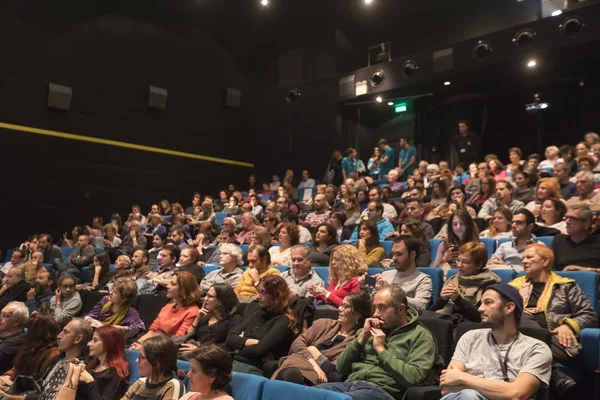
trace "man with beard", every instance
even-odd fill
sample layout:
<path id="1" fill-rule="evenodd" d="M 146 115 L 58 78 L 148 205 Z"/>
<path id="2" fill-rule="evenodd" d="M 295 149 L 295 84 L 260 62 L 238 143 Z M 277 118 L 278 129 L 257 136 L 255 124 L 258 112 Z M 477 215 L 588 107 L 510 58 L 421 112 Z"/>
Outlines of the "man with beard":
<path id="1" fill-rule="evenodd" d="M 462 399 L 466 400 L 501 399 L 531 399 L 539 389 L 549 385 L 552 368 L 552 353 L 545 343 L 520 333 L 517 330 L 523 310 L 523 299 L 517 290 L 508 284 L 495 284 L 488 287 L 482 297 L 479 309 L 482 323 L 486 328 L 472 330 L 464 334 L 460 339 L 448 368 L 441 373 L 440 385 L 444 400 Z"/>
<path id="2" fill-rule="evenodd" d="M 44 313 L 50 310 L 49 301 L 55 293 L 57 280 L 54 271 L 48 271 L 45 267 L 37 268 L 36 275 L 36 280 L 35 287 L 30 289 L 27 294 L 27 299 L 25 303 L 31 315 L 34 312 L 39 312 Z"/>
<path id="3" fill-rule="evenodd" d="M 135 278 L 137 279 L 142 278 L 146 278 L 152 273 L 152 269 L 149 267 L 148 262 L 149 256 L 148 252 L 145 248 L 137 247 L 134 251 L 131 259 Z"/>
<path id="4" fill-rule="evenodd" d="M 407 236 L 400 236 L 394 240 L 392 251 L 392 266 L 396 270 L 386 270 L 377 277 L 378 285 L 385 283 L 400 286 L 406 294 L 408 305 L 420 312 L 427 308 L 430 302 L 433 290 L 431 277 L 416 269 L 417 268 L 416 261 L 419 257 L 420 243 L 418 239 Z"/>

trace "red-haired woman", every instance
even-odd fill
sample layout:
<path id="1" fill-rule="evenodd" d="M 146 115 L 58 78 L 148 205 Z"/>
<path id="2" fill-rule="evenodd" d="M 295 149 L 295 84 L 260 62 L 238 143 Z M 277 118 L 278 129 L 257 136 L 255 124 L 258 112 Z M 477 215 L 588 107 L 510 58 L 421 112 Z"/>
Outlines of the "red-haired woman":
<path id="1" fill-rule="evenodd" d="M 259 309 L 252 313 L 240 324 L 230 330 L 225 345 L 227 350 L 235 352 L 234 359 L 234 371 L 263 375 L 262 368 L 264 360 L 271 356 L 276 360 L 288 354 L 290 346 L 297 332 L 295 312 L 289 306 L 290 290 L 285 280 L 279 276 L 265 276 L 260 281 L 257 289 Z"/>
<path id="2" fill-rule="evenodd" d="M 100 327 L 95 331 L 91 340 L 88 344 L 89 353 L 92 359 L 88 364 L 85 370 L 82 370 L 80 376 L 73 375 L 74 384 L 79 379 L 79 385 L 77 386 L 77 399 L 111 400 L 121 398 L 128 388 L 129 366 L 124 356 L 124 351 L 125 343 L 123 335 L 120 329 L 110 325 Z"/>

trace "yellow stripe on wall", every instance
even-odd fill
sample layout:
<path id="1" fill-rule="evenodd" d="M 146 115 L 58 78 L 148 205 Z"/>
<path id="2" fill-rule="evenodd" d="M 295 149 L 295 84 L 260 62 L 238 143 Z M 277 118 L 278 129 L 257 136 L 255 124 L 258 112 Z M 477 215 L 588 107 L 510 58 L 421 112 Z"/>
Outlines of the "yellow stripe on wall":
<path id="1" fill-rule="evenodd" d="M 100 144 L 137 150 L 163 154 L 172 156 L 189 158 L 212 162 L 239 166 L 253 168 L 255 164 L 245 162 L 232 160 L 173 150 L 119 141 L 80 135 L 43 129 L 31 127 L 0 122 L 0 128 L 17 131 L 72 140 L 95 143 Z"/>

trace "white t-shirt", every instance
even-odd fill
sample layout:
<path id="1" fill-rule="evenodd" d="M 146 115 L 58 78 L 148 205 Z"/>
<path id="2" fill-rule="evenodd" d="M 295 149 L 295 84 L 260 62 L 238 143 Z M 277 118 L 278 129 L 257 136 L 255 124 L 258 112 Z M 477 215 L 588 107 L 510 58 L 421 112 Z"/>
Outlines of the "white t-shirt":
<path id="1" fill-rule="evenodd" d="M 491 380 L 503 380 L 502 368 L 499 361 L 506 357 L 506 352 L 510 344 L 502 345 L 495 345 L 491 335 L 491 329 L 476 329 L 465 333 L 458 342 L 452 359 L 463 362 L 466 368 L 466 372 L 472 375 Z M 520 373 L 528 373 L 538 378 L 546 388 L 550 380 L 552 365 L 552 354 L 550 349 L 545 343 L 520 333 L 512 346 L 508 355 L 507 370 L 507 375 L 510 382 L 514 381 Z M 496 351 L 494 347 L 498 349 L 500 360 Z"/>

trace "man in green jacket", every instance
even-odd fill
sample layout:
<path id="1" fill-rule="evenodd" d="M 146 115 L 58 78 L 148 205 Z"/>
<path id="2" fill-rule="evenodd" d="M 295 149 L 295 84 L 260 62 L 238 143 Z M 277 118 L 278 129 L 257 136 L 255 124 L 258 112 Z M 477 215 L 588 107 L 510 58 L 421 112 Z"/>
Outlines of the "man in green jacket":
<path id="1" fill-rule="evenodd" d="M 337 360 L 337 372 L 348 376 L 347 382 L 326 383 L 318 386 L 321 388 L 343 393 L 355 400 L 388 400 L 401 397 L 408 388 L 422 384 L 433 366 L 435 358 L 436 346 L 433 336 L 429 331 L 418 324 L 418 312 L 408 307 L 405 293 L 399 286 L 387 285 L 378 291 L 374 298 L 375 313 L 372 318 L 366 320 L 363 328 L 357 332 L 356 337 L 347 347 Z"/>

